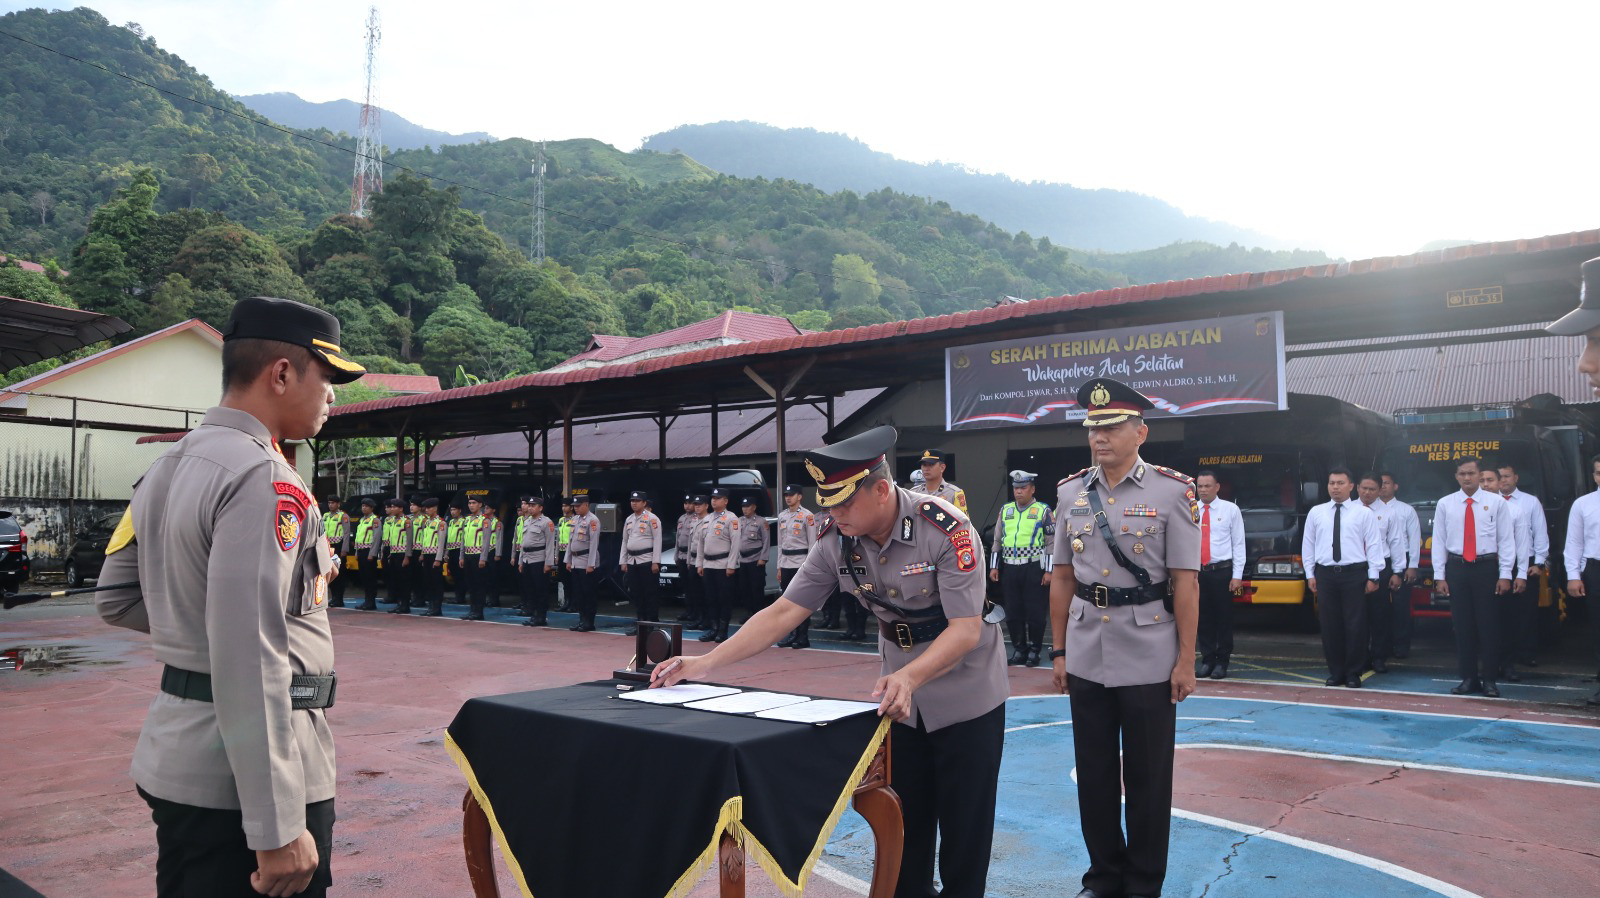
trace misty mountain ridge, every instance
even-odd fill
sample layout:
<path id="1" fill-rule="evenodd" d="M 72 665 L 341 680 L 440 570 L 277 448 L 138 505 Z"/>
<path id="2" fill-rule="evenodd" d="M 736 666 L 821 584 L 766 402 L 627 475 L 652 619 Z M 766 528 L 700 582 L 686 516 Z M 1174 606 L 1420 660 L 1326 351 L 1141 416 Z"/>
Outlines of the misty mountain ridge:
<path id="1" fill-rule="evenodd" d="M 273 92 L 263 94 L 236 96 L 237 100 L 268 119 L 298 130 L 325 129 L 336 134 L 342 132 L 353 135 L 358 133 L 362 104 L 348 99 L 319 102 L 306 100 L 291 92 Z M 379 106 L 382 143 L 390 150 L 416 149 L 492 141 L 496 138 L 484 131 L 455 134 L 424 127 Z"/>
<path id="2" fill-rule="evenodd" d="M 740 177 L 785 178 L 811 184 L 830 193 L 848 189 L 861 194 L 886 188 L 943 202 L 1011 230 L 1047 237 L 1056 244 L 1109 253 L 1146 250 L 1188 240 L 1280 250 L 1293 248 L 1280 238 L 1231 224 L 1194 217 L 1159 199 L 1129 191 L 1078 188 L 1066 184 L 1020 181 L 1005 175 L 980 173 L 960 163 L 911 163 L 874 149 L 852 136 L 806 129 L 783 129 L 750 121 L 686 125 L 646 138 L 641 148 L 664 152 L 679 151 L 720 172 Z"/>

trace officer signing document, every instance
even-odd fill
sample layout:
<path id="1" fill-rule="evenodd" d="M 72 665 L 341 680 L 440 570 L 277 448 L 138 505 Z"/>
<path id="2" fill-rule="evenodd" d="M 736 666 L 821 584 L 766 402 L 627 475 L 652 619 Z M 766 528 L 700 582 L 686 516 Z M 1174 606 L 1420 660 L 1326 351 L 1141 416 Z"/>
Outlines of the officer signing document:
<path id="1" fill-rule="evenodd" d="M 138 587 L 100 593 L 97 610 L 108 623 L 148 633 L 164 671 L 134 752 L 131 773 L 156 822 L 158 896 L 323 896 L 328 889 L 335 774 L 334 745 L 324 711 L 334 699 L 333 648 L 326 612 L 335 562 L 316 503 L 280 450 L 279 441 L 311 438 L 321 429 L 333 398 L 332 385 L 355 381 L 365 370 L 341 354 L 338 320 L 322 310 L 284 299 L 257 297 L 237 302 L 223 337 L 223 397 L 195 429 L 160 457 L 135 485 L 133 498 L 107 549 L 102 583 L 138 581 Z"/>
<path id="2" fill-rule="evenodd" d="M 887 425 L 804 455 L 805 468 L 816 483 L 818 504 L 831 516 L 780 599 L 754 616 L 709 655 L 668 659 L 653 670 L 654 687 L 704 679 L 715 670 L 758 653 L 807 620 L 838 589 L 854 596 L 877 616 L 882 671 L 871 696 L 882 701 L 878 712 L 892 719 L 894 786 L 902 801 L 905 826 L 903 860 L 895 894 L 978 898 L 984 893 L 993 834 L 996 788 L 1001 756 L 1007 679 L 1000 632 L 983 620 L 985 571 L 983 548 L 965 513 L 945 499 L 901 489 L 888 478 L 887 457 L 893 451 L 897 432 Z M 942 892 L 933 890 L 936 835 Z"/>

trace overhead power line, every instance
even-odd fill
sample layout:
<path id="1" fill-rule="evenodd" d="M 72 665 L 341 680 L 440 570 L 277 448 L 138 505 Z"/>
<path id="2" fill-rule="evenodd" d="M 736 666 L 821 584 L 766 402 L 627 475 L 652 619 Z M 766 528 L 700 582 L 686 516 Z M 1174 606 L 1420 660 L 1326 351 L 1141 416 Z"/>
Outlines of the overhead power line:
<path id="1" fill-rule="evenodd" d="M 608 230 L 678 246 L 692 251 L 715 255 L 761 268 L 776 267 L 792 274 L 809 274 L 815 278 L 827 278 L 837 282 L 855 283 L 877 286 L 874 282 L 822 273 L 747 257 L 690 242 L 591 219 L 499 193 L 479 186 L 406 166 L 308 135 L 263 119 L 259 119 L 219 105 L 164 88 L 107 66 L 37 42 L 0 28 L 0 35 L 30 46 L 96 69 L 171 97 L 198 105 L 286 135 L 426 179 L 549 213 L 569 220 L 583 223 L 597 229 Z M 941 298 L 966 299 L 961 293 L 937 292 L 907 288 L 914 295 Z"/>

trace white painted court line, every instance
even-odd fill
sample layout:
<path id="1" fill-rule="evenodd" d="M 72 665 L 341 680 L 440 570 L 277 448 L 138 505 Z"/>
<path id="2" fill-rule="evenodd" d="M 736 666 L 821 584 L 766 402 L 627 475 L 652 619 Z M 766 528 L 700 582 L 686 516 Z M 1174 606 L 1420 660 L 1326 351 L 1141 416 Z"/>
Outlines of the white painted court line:
<path id="1" fill-rule="evenodd" d="M 1339 761 L 1395 768 L 1441 772 L 1484 777 L 1600 789 L 1600 782 L 1586 781 L 1446 765 L 1440 765 L 1371 757 L 1254 746 L 1237 745 L 1222 743 L 1179 743 L 1176 748 L 1183 749 L 1205 748 L 1288 755 L 1316 759 Z"/>
<path id="2" fill-rule="evenodd" d="M 1480 714 L 1466 714 L 1322 703 L 1251 697 L 1211 696 L 1192 695 L 1185 701 L 1233 701 L 1299 707 L 1312 707 L 1348 711 L 1359 711 L 1394 714 L 1453 718 L 1458 719 L 1525 724 L 1535 726 L 1567 727 L 1588 730 L 1600 730 L 1600 717 L 1593 723 L 1578 723 L 1532 720 L 1501 716 L 1491 716 Z M 1405 693 L 1373 690 L 1370 694 L 1381 695 L 1413 695 L 1442 700 L 1460 700 L 1464 697 L 1426 693 Z M 1016 695 L 1008 697 L 1007 701 L 1036 700 L 1064 700 L 1071 696 L 1058 694 Z M 1279 683 L 1267 685 L 1284 685 Z"/>
<path id="3" fill-rule="evenodd" d="M 862 880 L 829 865 L 819 860 L 813 868 L 813 873 L 818 877 L 862 895 L 868 895 L 870 891 L 870 883 Z"/>

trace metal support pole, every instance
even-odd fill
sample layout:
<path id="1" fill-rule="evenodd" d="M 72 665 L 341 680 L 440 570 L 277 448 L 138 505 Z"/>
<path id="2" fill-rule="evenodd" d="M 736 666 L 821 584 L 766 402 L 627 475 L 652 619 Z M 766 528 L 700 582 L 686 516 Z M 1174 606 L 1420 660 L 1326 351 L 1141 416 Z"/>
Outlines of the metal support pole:
<path id="1" fill-rule="evenodd" d="M 718 449 L 719 443 L 718 430 L 719 426 L 718 417 L 718 403 L 714 396 L 711 403 L 711 456 L 710 460 L 712 472 L 712 481 L 714 486 L 719 484 L 720 477 L 718 461 L 719 455 Z"/>
<path id="2" fill-rule="evenodd" d="M 666 468 L 667 446 L 667 430 L 669 426 L 665 412 L 654 419 L 658 425 L 658 470 L 664 472 Z"/>
<path id="3" fill-rule="evenodd" d="M 66 535 L 69 541 L 75 541 L 77 534 L 75 526 L 75 510 L 77 491 L 77 440 L 78 418 L 78 401 L 75 397 L 72 401 L 72 423 L 70 435 L 71 445 L 69 463 L 68 506 Z"/>

